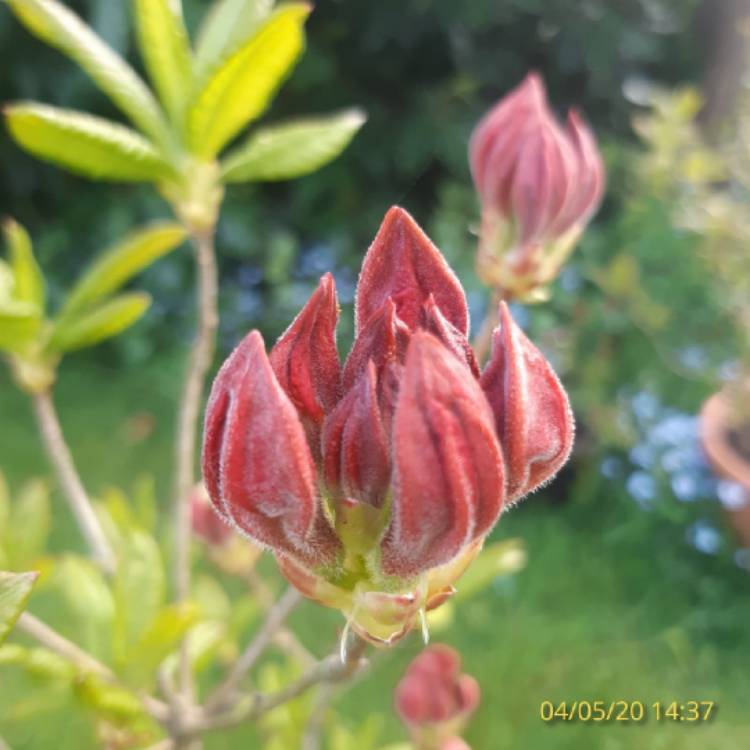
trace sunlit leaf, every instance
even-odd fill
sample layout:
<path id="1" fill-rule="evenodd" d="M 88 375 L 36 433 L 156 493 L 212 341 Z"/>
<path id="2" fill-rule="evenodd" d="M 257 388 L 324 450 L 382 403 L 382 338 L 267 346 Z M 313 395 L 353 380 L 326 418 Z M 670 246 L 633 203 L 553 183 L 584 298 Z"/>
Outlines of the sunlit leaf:
<path id="1" fill-rule="evenodd" d="M 14 297 L 18 300 L 32 305 L 42 312 L 45 304 L 45 285 L 43 276 L 34 256 L 31 240 L 25 229 L 13 219 L 7 218 L 3 224 L 3 230 L 8 250 L 14 279 L 13 292 Z"/>
<path id="2" fill-rule="evenodd" d="M 93 308 L 88 308 L 79 314 L 66 316 L 56 323 L 46 348 L 52 352 L 66 352 L 90 346 L 117 335 L 138 321 L 150 306 L 151 296 L 141 292 L 134 292 L 119 295 Z"/>
<path id="3" fill-rule="evenodd" d="M 191 144 L 197 153 L 206 158 L 212 157 L 249 122 L 261 114 L 303 50 L 304 42 L 303 25 L 310 11 L 310 5 L 296 3 L 287 5 L 275 12 L 254 35 L 211 74 L 197 95 L 189 114 L 189 133 Z"/>
<path id="4" fill-rule="evenodd" d="M 217 0 L 208 11 L 198 33 L 195 58 L 196 75 L 200 78 L 222 60 L 231 54 L 248 39 L 268 16 L 273 6 L 273 0 Z"/>
<path id="5" fill-rule="evenodd" d="M 259 129 L 251 135 L 245 144 L 232 151 L 223 163 L 223 177 L 228 182 L 284 180 L 298 177 L 313 172 L 334 159 L 344 150 L 366 119 L 363 113 L 357 110 L 351 110 L 332 116 L 300 120 L 276 126 Z"/>
<path id="6" fill-rule="evenodd" d="M 5 303 L 0 308 L 0 350 L 15 352 L 23 350 L 35 337 L 40 328 L 41 321 L 37 311 L 33 306 L 27 303 L 19 303 L 15 304 Z"/>
<path id="7" fill-rule="evenodd" d="M 161 143 L 167 142 L 166 125 L 158 105 L 150 90 L 131 67 L 70 9 L 56 0 L 5 0 L 22 23 L 33 33 L 41 39 L 73 59 L 138 127 Z"/>
<path id="8" fill-rule="evenodd" d="M 38 574 L 36 572 L 14 573 L 0 571 L 0 645 L 4 642 L 25 607 Z"/>
<path id="9" fill-rule="evenodd" d="M 132 647 L 143 638 L 144 634 L 154 621 L 164 601 L 166 585 L 164 566 L 157 542 L 149 534 L 139 531 L 134 531 L 125 537 L 119 553 L 118 567 L 114 585 L 115 597 L 114 656 L 116 662 L 121 666 L 125 666 Z"/>
<path id="10" fill-rule="evenodd" d="M 99 256 L 72 289 L 65 302 L 61 315 L 66 317 L 87 307 L 122 287 L 131 278 L 182 243 L 187 234 L 181 225 L 171 222 L 160 222 L 138 230 L 118 242 Z"/>
<path id="11" fill-rule="evenodd" d="M 189 628 L 197 621 L 197 609 L 188 603 L 163 607 L 145 630 L 137 643 L 130 649 L 124 669 L 128 679 L 134 685 L 146 685 L 156 669 L 171 652 L 175 650 Z"/>
<path id="12" fill-rule="evenodd" d="M 134 0 L 134 9 L 140 49 L 151 80 L 167 110 L 175 122 L 181 121 L 187 96 L 192 82 L 192 64 L 189 40 L 183 18 L 180 0 Z"/>
<path id="13" fill-rule="evenodd" d="M 8 106 L 5 110 L 9 130 L 18 144 L 37 157 L 64 167 L 73 172 L 97 180 L 130 181 L 154 181 L 171 174 L 172 170 L 150 142 L 133 130 L 117 123 L 83 113 L 35 103 L 18 103 Z"/>
<path id="14" fill-rule="evenodd" d="M 82 703 L 100 716 L 116 723 L 143 716 L 145 711 L 142 703 L 134 693 L 123 687 L 103 679 L 97 675 L 86 674 L 75 681 L 75 694 Z"/>

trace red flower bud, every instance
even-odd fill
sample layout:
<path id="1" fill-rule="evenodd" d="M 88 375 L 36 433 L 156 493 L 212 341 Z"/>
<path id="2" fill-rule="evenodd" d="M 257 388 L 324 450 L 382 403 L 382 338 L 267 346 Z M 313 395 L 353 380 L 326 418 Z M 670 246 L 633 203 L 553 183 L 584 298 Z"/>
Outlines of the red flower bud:
<path id="1" fill-rule="evenodd" d="M 317 564 L 333 556 L 339 544 L 324 516 L 317 495 L 315 468 L 302 425 L 291 401 L 277 381 L 265 352 L 261 335 L 254 330 L 243 341 L 224 364 L 213 385 L 207 408 L 204 432 L 203 471 L 206 487 L 217 510 L 240 530 L 260 543 Z"/>
<path id="2" fill-rule="evenodd" d="M 422 307 L 431 293 L 444 316 L 464 335 L 468 334 L 469 322 L 465 296 L 459 281 L 439 251 L 407 212 L 394 206 L 388 212 L 364 260 L 358 286 L 355 310 L 357 332 L 361 331 L 368 321 L 391 298 L 395 304 L 397 316 L 412 331 L 419 326 Z"/>
<path id="3" fill-rule="evenodd" d="M 449 561 L 474 540 L 486 534 L 498 518 L 504 498 L 504 475 L 502 455 L 494 430 L 492 414 L 477 381 L 466 366 L 433 336 L 424 331 L 413 334 L 409 348 L 395 414 L 393 431 L 394 491 L 391 522 L 382 546 L 382 567 L 387 574 L 407 577 Z"/>
<path id="4" fill-rule="evenodd" d="M 382 507 L 390 482 L 389 440 L 380 412 L 376 389 L 376 372 L 374 364 L 370 362 L 368 368 L 327 419 L 323 429 L 323 463 L 325 480 L 330 488 L 338 488 L 344 496 L 378 507 Z"/>
<path id="5" fill-rule="evenodd" d="M 338 306 L 333 276 L 328 272 L 321 279 L 318 287 L 294 321 L 276 343 L 269 356 L 270 362 L 279 383 L 292 401 L 307 432 L 314 458 L 319 458 L 319 429 L 324 417 L 337 403 L 340 393 L 340 367 L 335 336 L 338 317 Z"/>
<path id="6" fill-rule="evenodd" d="M 476 709 L 480 701 L 480 687 L 472 676 L 460 673 L 461 663 L 459 654 L 447 645 L 435 644 L 426 648 L 413 660 L 396 689 L 395 696 L 396 709 L 404 723 L 417 735 L 424 729 L 440 735 L 440 725 L 444 725 L 445 733 L 450 735 L 460 730 L 468 718 Z"/>
<path id="7" fill-rule="evenodd" d="M 569 113 L 566 131 L 561 127 L 548 105 L 543 82 L 538 74 L 530 73 L 522 84 L 500 101 L 480 122 L 472 135 L 469 154 L 473 178 L 482 203 L 482 226 L 477 269 L 486 283 L 499 288 L 507 298 L 533 295 L 554 278 L 601 200 L 604 186 L 604 170 L 594 137 L 577 112 Z"/>
<path id="8" fill-rule="evenodd" d="M 508 502 L 515 501 L 551 479 L 566 461 L 571 450 L 574 434 L 574 421 L 567 396 L 552 368 L 542 354 L 529 340 L 513 320 L 506 304 L 500 303 L 500 325 L 494 332 L 491 359 L 482 374 L 480 383 L 493 410 L 498 435 L 503 449 L 506 467 Z"/>

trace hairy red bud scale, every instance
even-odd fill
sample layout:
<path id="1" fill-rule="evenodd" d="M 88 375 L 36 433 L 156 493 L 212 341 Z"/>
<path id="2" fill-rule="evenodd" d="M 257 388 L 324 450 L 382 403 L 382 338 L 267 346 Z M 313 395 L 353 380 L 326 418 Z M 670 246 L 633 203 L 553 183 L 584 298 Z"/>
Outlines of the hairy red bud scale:
<path id="1" fill-rule="evenodd" d="M 481 377 L 481 385 L 492 408 L 506 463 L 508 501 L 513 502 L 551 479 L 568 458 L 574 438 L 574 421 L 567 396 L 552 368 L 540 352 L 513 321 L 506 303 L 500 303 L 500 325 L 494 333 L 491 358 Z"/>
<path id="2" fill-rule="evenodd" d="M 408 213 L 399 207 L 393 207 L 388 212 L 364 260 L 358 286 L 355 309 L 357 333 L 389 298 L 393 300 L 398 316 L 411 331 L 418 327 L 422 306 L 431 293 L 444 316 L 466 336 L 469 328 L 468 308 L 461 284 L 439 251 Z"/>
<path id="3" fill-rule="evenodd" d="M 382 564 L 386 574 L 407 577 L 449 561 L 465 546 L 488 532 L 499 515 L 504 499 L 504 474 L 501 450 L 495 435 L 492 416 L 478 383 L 469 370 L 433 336 L 425 332 L 416 332 L 413 337 L 408 352 L 393 426 L 394 492 L 391 524 L 382 545 Z"/>
<path id="4" fill-rule="evenodd" d="M 321 279 L 318 287 L 297 317 L 276 343 L 269 356 L 270 362 L 278 381 L 289 397 L 302 418 L 320 425 L 325 414 L 337 403 L 340 393 L 340 367 L 336 343 L 336 327 L 338 319 L 338 304 L 333 276 L 328 272 Z"/>
<path id="5" fill-rule="evenodd" d="M 282 574 L 305 595 L 345 613 L 351 629 L 374 644 L 389 645 L 425 622 L 425 613 L 454 594 L 454 585 L 479 551 L 507 498 L 516 499 L 555 473 L 568 453 L 573 432 L 565 395 L 546 362 L 514 325 L 504 307 L 491 362 L 480 377 L 476 359 L 466 337 L 468 321 L 464 291 L 439 252 L 404 210 L 390 209 L 364 261 L 356 299 L 357 335 L 342 372 L 334 343 L 338 312 L 333 278 L 327 274 L 295 320 L 267 357 L 260 334 L 253 331 L 232 353 L 216 377 L 207 406 L 203 450 L 204 482 L 215 509 L 237 529 L 275 552 Z"/>
<path id="6" fill-rule="evenodd" d="M 317 496 L 315 468 L 301 423 L 292 403 L 277 381 L 266 355 L 261 335 L 254 330 L 243 341 L 223 366 L 214 383 L 207 408 L 203 456 L 203 471 L 207 489 L 217 509 L 239 529 L 260 543 L 298 556 L 302 559 L 319 561 L 333 556 L 338 543 L 323 516 Z"/>

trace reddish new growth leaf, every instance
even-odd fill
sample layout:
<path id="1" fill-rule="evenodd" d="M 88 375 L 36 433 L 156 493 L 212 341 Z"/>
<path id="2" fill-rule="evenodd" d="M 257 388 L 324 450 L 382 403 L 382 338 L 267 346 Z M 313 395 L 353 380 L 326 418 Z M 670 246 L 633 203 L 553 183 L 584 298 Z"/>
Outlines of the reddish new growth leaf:
<path id="1" fill-rule="evenodd" d="M 431 334 L 420 331 L 413 335 L 409 348 L 395 414 L 393 432 L 394 492 L 391 522 L 382 545 L 382 567 L 387 574 L 408 577 L 451 560 L 469 543 L 487 533 L 499 516 L 504 496 L 504 474 L 501 450 L 495 435 L 491 412 L 477 381 L 466 366 Z"/>
<path id="2" fill-rule="evenodd" d="M 266 355 L 261 335 L 254 330 L 243 341 L 224 364 L 213 385 L 206 413 L 203 454 L 203 472 L 207 490 L 218 511 L 240 530 L 262 544 L 296 556 L 300 559 L 318 563 L 333 556 L 339 544 L 323 515 L 317 496 L 315 468 L 302 426 L 292 403 L 277 381 Z"/>
<path id="3" fill-rule="evenodd" d="M 506 305 L 500 304 L 500 325 L 494 333 L 491 358 L 481 377 L 481 385 L 493 410 L 497 432 L 502 446 L 506 465 L 508 502 L 515 501 L 551 479 L 568 458 L 574 437 L 574 423 L 567 395 L 548 362 L 514 322 Z"/>
<path id="4" fill-rule="evenodd" d="M 364 260 L 358 286 L 355 310 L 357 332 L 361 331 L 373 315 L 380 310 L 389 298 L 393 300 L 398 318 L 412 331 L 418 327 L 423 305 L 431 294 L 443 314 L 455 328 L 465 335 L 468 331 L 468 311 L 464 293 L 459 281 L 439 251 L 407 212 L 399 207 L 393 207 L 388 212 Z"/>

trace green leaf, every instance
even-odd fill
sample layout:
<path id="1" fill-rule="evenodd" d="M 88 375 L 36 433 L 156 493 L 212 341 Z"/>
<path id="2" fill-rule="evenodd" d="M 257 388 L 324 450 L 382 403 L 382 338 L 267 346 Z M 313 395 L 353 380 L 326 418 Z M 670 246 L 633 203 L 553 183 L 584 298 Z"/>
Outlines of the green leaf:
<path id="1" fill-rule="evenodd" d="M 140 50 L 150 78 L 164 105 L 175 123 L 182 122 L 185 104 L 192 84 L 192 62 L 189 38 L 184 23 L 180 0 L 134 0 L 134 10 Z"/>
<path id="2" fill-rule="evenodd" d="M 200 79 L 251 37 L 258 27 L 269 15 L 273 6 L 273 0 L 218 0 L 209 9 L 200 28 L 197 39 L 195 60 L 196 76 Z"/>
<path id="3" fill-rule="evenodd" d="M 79 314 L 64 317 L 56 323 L 46 348 L 51 352 L 61 353 L 91 346 L 120 333 L 138 321 L 148 308 L 151 302 L 150 294 L 135 292 L 120 295 L 96 307 L 86 310 Z"/>
<path id="4" fill-rule="evenodd" d="M 18 352 L 23 350 L 36 336 L 40 328 L 41 321 L 37 311 L 31 305 L 22 303 L 13 304 L 5 303 L 0 308 L 0 350 L 11 352 Z"/>
<path id="5" fill-rule="evenodd" d="M 32 305 L 42 313 L 45 303 L 45 284 L 41 270 L 34 257 L 31 240 L 25 229 L 13 219 L 7 218 L 3 225 L 3 229 L 10 257 L 14 279 L 13 296 L 18 300 Z"/>
<path id="6" fill-rule="evenodd" d="M 33 34 L 73 59 L 132 121 L 136 126 L 163 144 L 168 140 L 167 127 L 158 104 L 150 90 L 132 68 L 71 10 L 56 0 L 6 0 L 15 15 Z"/>
<path id="7" fill-rule="evenodd" d="M 366 119 L 362 111 L 350 110 L 333 116 L 300 120 L 255 131 L 245 143 L 230 153 L 224 161 L 222 171 L 225 181 L 230 182 L 285 180 L 295 178 L 313 172 L 334 159 L 344 150 Z"/>
<path id="8" fill-rule="evenodd" d="M 15 573 L 0 571 L 0 645 L 4 642 L 25 607 L 38 574 L 37 572 Z"/>
<path id="9" fill-rule="evenodd" d="M 75 173 L 97 180 L 132 181 L 154 181 L 173 174 L 172 169 L 149 141 L 129 128 L 111 121 L 79 112 L 31 102 L 22 102 L 6 107 L 5 112 L 10 133 L 18 144 L 37 157 L 66 168 Z"/>
<path id="10" fill-rule="evenodd" d="M 124 540 L 120 553 L 114 587 L 115 595 L 115 621 L 113 631 L 113 645 L 115 662 L 121 667 L 125 667 L 132 647 L 143 639 L 144 634 L 154 621 L 164 601 L 166 587 L 165 572 L 159 548 L 154 538 L 145 532 L 133 531 Z"/>
<path id="11" fill-rule="evenodd" d="M 34 566 L 40 556 L 44 554 L 51 530 L 52 523 L 49 487 L 43 480 L 35 479 L 26 483 L 17 494 L 11 507 L 6 544 L 9 555 L 15 567 L 20 568 Z"/>
<path id="12" fill-rule="evenodd" d="M 134 693 L 119 685 L 114 684 L 96 675 L 88 674 L 79 678 L 74 685 L 76 697 L 85 705 L 101 717 L 117 724 L 143 716 L 145 712 L 142 702 Z"/>
<path id="13" fill-rule="evenodd" d="M 61 316 L 66 317 L 72 313 L 76 313 L 116 291 L 135 275 L 180 245 L 185 238 L 186 232 L 181 225 L 171 222 L 158 222 L 134 232 L 102 253 L 80 279 L 69 294 L 64 304 Z"/>
<path id="14" fill-rule="evenodd" d="M 129 652 L 125 669 L 130 684 L 147 686 L 149 679 L 164 660 L 178 645 L 189 628 L 197 621 L 197 609 L 189 604 L 177 604 L 162 608 L 146 629 L 140 639 Z"/>
<path id="15" fill-rule="evenodd" d="M 274 13 L 253 36 L 213 72 L 197 95 L 189 113 L 189 133 L 191 144 L 198 155 L 207 158 L 215 156 L 227 142 L 252 120 L 256 118 L 265 110 L 273 95 L 300 55 L 304 46 L 303 26 L 311 7 L 299 2 L 285 6 Z"/>

